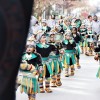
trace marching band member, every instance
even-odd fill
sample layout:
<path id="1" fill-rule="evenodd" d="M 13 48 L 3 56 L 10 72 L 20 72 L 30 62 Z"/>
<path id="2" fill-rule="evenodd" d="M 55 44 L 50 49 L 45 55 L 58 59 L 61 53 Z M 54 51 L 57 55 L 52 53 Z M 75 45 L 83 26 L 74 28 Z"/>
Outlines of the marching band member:
<path id="1" fill-rule="evenodd" d="M 60 15 L 59 17 L 60 17 L 58 21 L 58 23 L 63 29 L 63 16 Z"/>
<path id="2" fill-rule="evenodd" d="M 84 23 L 83 22 L 79 30 L 80 35 L 81 33 L 82 39 L 85 41 L 82 41 L 80 45 L 81 45 L 82 53 L 86 54 L 88 45 L 87 38 L 87 28 L 86 28 Z"/>
<path id="3" fill-rule="evenodd" d="M 64 19 L 63 28 L 65 31 L 73 29 L 72 28 L 71 23 L 69 19 Z"/>
<path id="4" fill-rule="evenodd" d="M 73 76 L 74 74 L 74 64 L 76 64 L 75 54 L 75 50 L 76 44 L 74 40 L 71 36 L 71 34 L 67 33 L 65 35 L 65 39 L 62 43 L 62 44 L 65 49 L 65 54 L 63 58 L 63 60 L 65 68 L 65 77 L 69 77 L 70 75 Z M 71 69 L 71 73 L 69 75 L 69 67 Z"/>
<path id="5" fill-rule="evenodd" d="M 75 27 L 73 27 L 72 30 L 72 36 L 74 40 L 76 43 L 77 52 L 76 57 L 77 62 L 76 63 L 77 68 L 80 68 L 81 67 L 79 62 L 81 50 L 80 45 L 79 45 L 82 40 L 81 35 L 77 32 L 77 28 Z"/>
<path id="6" fill-rule="evenodd" d="M 42 68 L 43 70 L 42 66 L 42 62 L 41 57 L 38 53 L 35 52 L 35 45 L 27 45 L 26 50 L 27 51 L 23 54 L 22 59 L 22 61 L 20 65 L 20 72 L 22 77 L 21 79 L 19 75 L 18 77 L 19 77 L 20 84 L 21 84 L 20 86 L 21 92 L 25 92 L 28 96 L 29 100 L 36 100 L 36 93 L 39 92 L 39 87 L 38 82 L 36 76 L 37 74 L 42 73 Z"/>
<path id="7" fill-rule="evenodd" d="M 62 27 L 58 24 L 56 24 L 54 28 L 53 28 L 57 34 L 58 33 L 64 34 L 64 31 Z"/>
<path id="8" fill-rule="evenodd" d="M 36 41 L 36 36 L 37 35 L 33 34 L 31 36 L 27 38 L 26 46 L 27 45 L 33 45 Z"/>
<path id="9" fill-rule="evenodd" d="M 55 46 L 56 50 L 51 52 L 50 55 L 50 59 L 52 59 L 52 65 L 51 65 L 53 69 L 52 82 L 51 81 L 52 85 L 50 86 L 54 87 L 61 86 L 62 85 L 61 80 L 61 73 L 63 69 L 63 65 L 61 60 L 60 57 L 60 50 L 62 47 L 61 43 L 59 42 L 61 41 L 56 42 L 58 41 L 55 41 L 55 36 L 56 34 L 55 33 L 51 33 L 49 39 L 50 37 L 50 41 L 48 43 Z"/>
<path id="10" fill-rule="evenodd" d="M 51 29 L 48 25 L 46 19 L 43 19 L 42 22 L 42 29 L 47 35 L 48 31 L 49 33 Z"/>
<path id="11" fill-rule="evenodd" d="M 52 91 L 50 88 L 50 81 L 51 77 L 53 74 L 52 68 L 51 65 L 52 60 L 50 60 L 49 56 L 51 52 L 55 50 L 55 46 L 51 45 L 46 43 L 46 35 L 44 33 L 40 33 L 42 34 L 39 34 L 38 39 L 39 43 L 37 43 L 36 48 L 37 53 L 39 53 L 41 55 L 42 59 L 42 60 L 44 71 L 39 77 L 40 92 L 43 93 L 46 91 L 47 93 L 51 93 Z M 44 88 L 43 81 L 45 81 L 45 91 Z M 42 79 L 45 78 L 45 80 Z"/>

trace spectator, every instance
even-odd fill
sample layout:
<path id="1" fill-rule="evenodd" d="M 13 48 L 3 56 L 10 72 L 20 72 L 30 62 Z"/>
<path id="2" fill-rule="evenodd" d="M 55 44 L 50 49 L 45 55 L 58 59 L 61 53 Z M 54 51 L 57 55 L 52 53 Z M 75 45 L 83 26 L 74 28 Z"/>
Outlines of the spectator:
<path id="1" fill-rule="evenodd" d="M 97 16 L 95 15 L 93 19 L 92 28 L 93 33 L 100 34 L 100 21 L 99 21 Z"/>
<path id="2" fill-rule="evenodd" d="M 88 18 L 85 23 L 86 23 L 86 27 L 91 26 L 92 26 L 92 22 L 93 20 L 91 15 L 89 15 Z"/>

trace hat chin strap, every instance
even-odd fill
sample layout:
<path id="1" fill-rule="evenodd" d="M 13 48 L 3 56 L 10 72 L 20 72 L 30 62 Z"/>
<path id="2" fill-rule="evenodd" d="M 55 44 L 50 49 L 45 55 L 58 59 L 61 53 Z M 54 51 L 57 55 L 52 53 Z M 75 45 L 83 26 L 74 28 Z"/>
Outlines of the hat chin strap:
<path id="1" fill-rule="evenodd" d="M 27 51 L 26 50 L 27 54 L 31 54 L 32 53 Z"/>

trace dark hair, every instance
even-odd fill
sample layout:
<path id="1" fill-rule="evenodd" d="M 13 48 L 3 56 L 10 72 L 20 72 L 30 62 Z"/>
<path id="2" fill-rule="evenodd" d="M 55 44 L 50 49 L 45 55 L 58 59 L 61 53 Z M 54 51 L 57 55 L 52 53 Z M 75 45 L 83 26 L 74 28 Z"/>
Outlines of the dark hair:
<path id="1" fill-rule="evenodd" d="M 54 34 L 50 34 L 50 37 L 56 35 Z"/>
<path id="2" fill-rule="evenodd" d="M 60 16 L 60 19 L 63 19 L 63 16 Z"/>
<path id="3" fill-rule="evenodd" d="M 76 35 L 78 31 L 76 27 L 73 27 L 71 31 L 73 31 L 73 28 L 76 32 Z M 72 33 L 73 35 L 73 32 Z"/>
<path id="4" fill-rule="evenodd" d="M 77 28 L 75 27 L 73 27 L 72 30 L 75 29 L 75 30 L 77 34 Z"/>
<path id="5" fill-rule="evenodd" d="M 51 15 L 51 18 L 54 19 L 55 19 L 56 16 L 55 15 Z"/>
<path id="6" fill-rule="evenodd" d="M 38 21 L 36 21 L 36 24 L 38 24 Z"/>
<path id="7" fill-rule="evenodd" d="M 92 17 L 90 14 L 88 17 L 88 19 Z"/>
<path id="8" fill-rule="evenodd" d="M 43 34 L 42 34 L 39 41 L 41 40 L 42 36 L 46 36 L 46 33 L 45 33 Z"/>

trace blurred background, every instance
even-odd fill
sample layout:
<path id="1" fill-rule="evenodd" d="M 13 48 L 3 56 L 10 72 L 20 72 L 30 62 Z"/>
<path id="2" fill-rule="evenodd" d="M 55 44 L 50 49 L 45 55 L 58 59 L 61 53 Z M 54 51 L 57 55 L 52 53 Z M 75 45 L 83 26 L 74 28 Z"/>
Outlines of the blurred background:
<path id="1" fill-rule="evenodd" d="M 41 17 L 44 18 L 48 19 L 50 14 L 55 15 L 60 15 L 72 17 L 79 17 L 83 18 L 82 17 L 86 18 L 89 14 L 93 15 L 95 14 L 100 17 L 100 0 L 58 0 L 60 1 L 56 0 L 34 0 L 34 4 L 33 13 L 34 11 L 33 15 L 39 19 L 41 19 Z"/>

